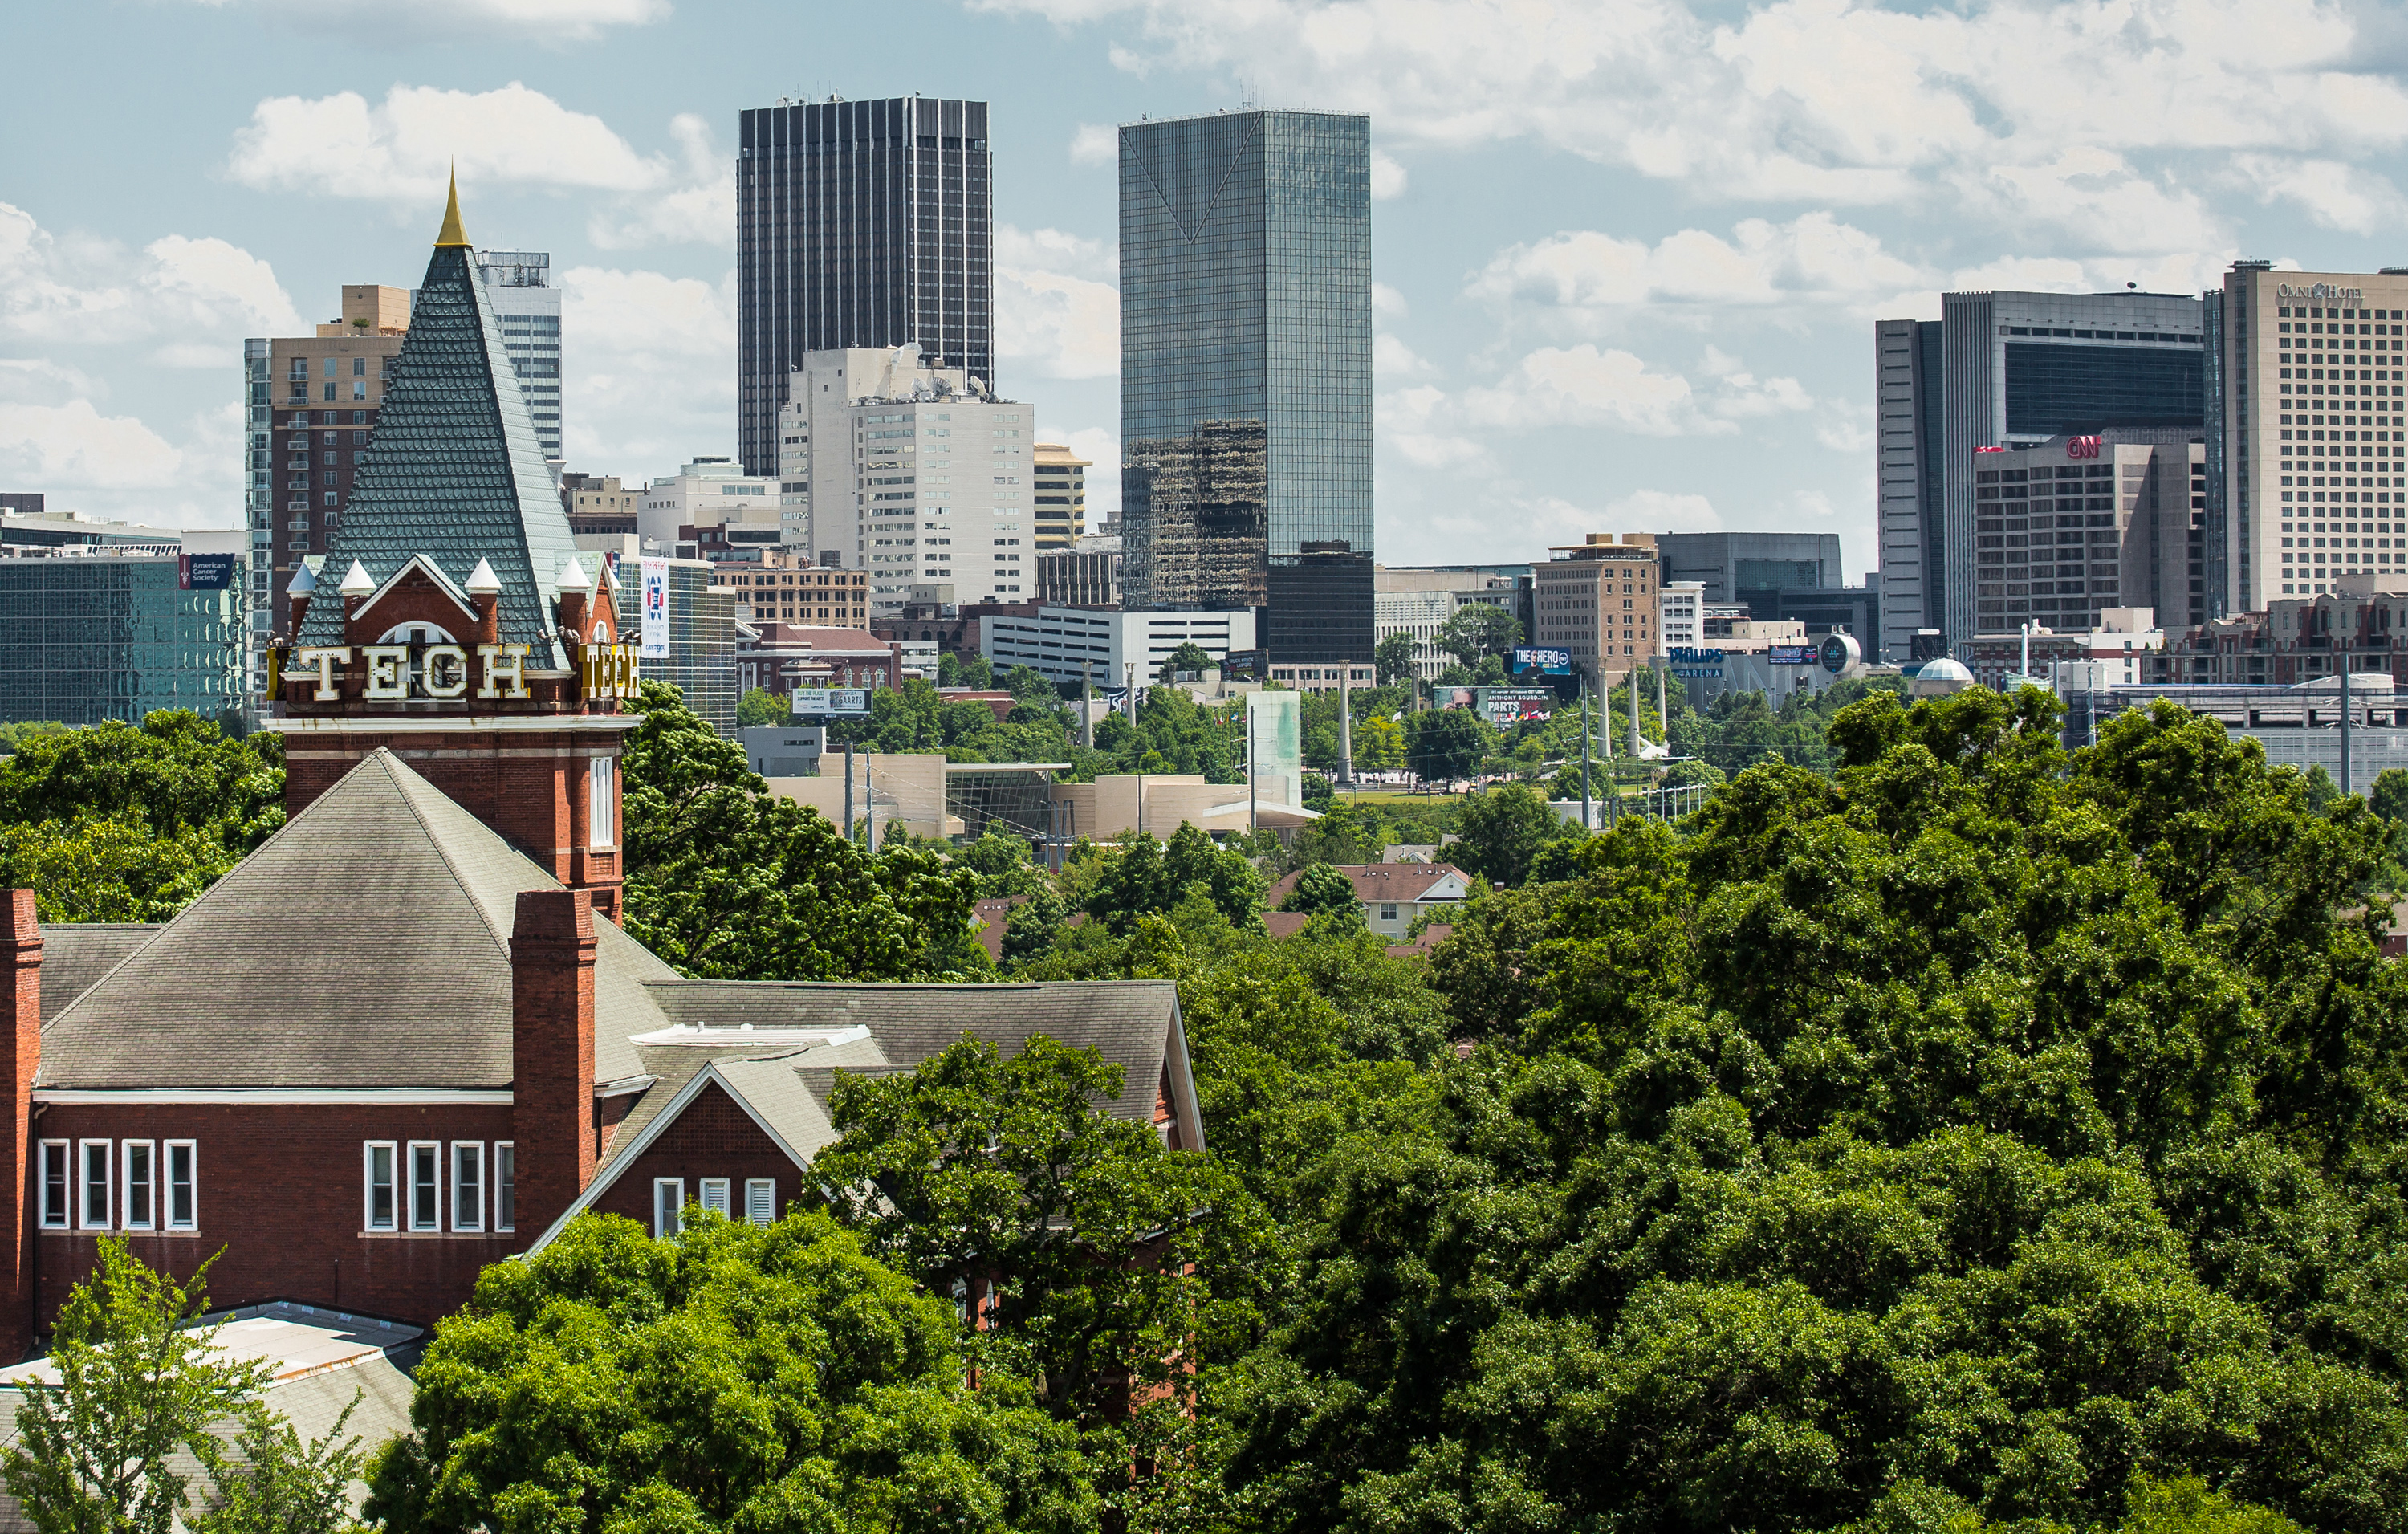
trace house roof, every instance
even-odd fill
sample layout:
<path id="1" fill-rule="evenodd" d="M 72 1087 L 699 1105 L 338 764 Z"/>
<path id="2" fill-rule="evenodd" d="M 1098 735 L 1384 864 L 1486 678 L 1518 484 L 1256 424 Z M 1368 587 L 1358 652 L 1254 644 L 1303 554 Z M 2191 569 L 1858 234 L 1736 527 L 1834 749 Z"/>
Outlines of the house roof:
<path id="1" fill-rule="evenodd" d="M 40 927 L 43 945 L 40 977 L 42 1019 L 45 1025 L 160 929 L 160 924 L 53 924 Z"/>
<path id="2" fill-rule="evenodd" d="M 90 968 L 111 941 L 130 943 L 116 964 L 46 1022 L 37 1087 L 91 1089 L 507 1088 L 512 1080 L 510 935 L 520 891 L 561 888 L 555 880 L 387 751 L 377 750 L 166 925 L 67 947 L 70 974 Z M 596 922 L 596 1081 L 618 1081 L 644 1070 L 631 1038 L 668 1026 L 646 986 L 676 973 L 609 922 Z"/>
<path id="3" fill-rule="evenodd" d="M 1433 890 L 1452 880 L 1458 896 L 1470 886 L 1470 877 L 1449 863 L 1396 862 L 1334 867 L 1354 883 L 1356 900 L 1367 903 L 1415 901 L 1429 897 Z M 1267 904 L 1275 909 L 1292 893 L 1303 870 L 1283 878 L 1266 896 Z"/>
<path id="4" fill-rule="evenodd" d="M 326 557 L 328 570 L 348 570 L 355 560 L 380 587 L 421 555 L 457 591 L 482 558 L 500 580 L 499 639 L 536 646 L 535 665 L 566 666 L 566 652 L 553 652 L 552 582 L 575 552 L 574 537 L 506 350 L 493 306 L 466 243 L 435 248 L 380 409 L 374 437 Z M 344 603 L 313 603 L 297 639 L 303 645 L 343 643 Z"/>

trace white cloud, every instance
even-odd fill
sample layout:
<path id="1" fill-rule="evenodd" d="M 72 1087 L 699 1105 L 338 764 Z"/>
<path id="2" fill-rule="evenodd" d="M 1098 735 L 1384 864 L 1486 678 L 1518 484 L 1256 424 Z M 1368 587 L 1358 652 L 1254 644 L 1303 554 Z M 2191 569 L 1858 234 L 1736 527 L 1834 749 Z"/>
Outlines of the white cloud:
<path id="1" fill-rule="evenodd" d="M 516 82 L 483 93 L 395 84 L 377 107 L 351 91 L 319 98 L 272 97 L 256 105 L 251 124 L 237 132 L 227 172 L 239 183 L 256 188 L 439 206 L 453 167 L 465 183 L 581 188 L 632 193 L 655 190 L 670 183 L 675 168 L 663 157 L 641 155 L 597 117 L 569 110 L 543 93 Z"/>
<path id="2" fill-rule="evenodd" d="M 1049 379 L 1112 378 L 1119 367 L 1119 294 L 1111 280 L 1117 253 L 1105 243 L 1045 227 L 1031 231 L 1000 224 L 996 233 L 996 338 L 998 359 Z"/>
<path id="3" fill-rule="evenodd" d="M 260 8 L 308 31 L 357 35 L 362 40 L 388 45 L 397 37 L 421 38 L 515 35 L 547 42 L 592 40 L 610 27 L 648 23 L 670 15 L 668 0 L 417 0 L 406 7 L 395 7 L 378 0 L 267 0 Z M 199 0 L 213 8 L 225 7 L 229 0 Z"/>
<path id="4" fill-rule="evenodd" d="M 588 237 L 602 250 L 688 241 L 729 247 L 735 242 L 736 207 L 734 160 L 718 149 L 707 120 L 695 114 L 680 114 L 671 120 L 670 132 L 680 150 L 683 170 L 664 189 L 614 199 L 609 206 L 596 209 L 588 222 Z"/>
<path id="5" fill-rule="evenodd" d="M 1375 320 L 1394 320 L 1405 318 L 1410 311 L 1407 300 L 1400 291 L 1387 284 L 1374 281 L 1371 291 Z"/>
<path id="6" fill-rule="evenodd" d="M 1373 341 L 1373 367 L 1375 379 L 1383 384 L 1433 374 L 1436 369 L 1398 337 L 1384 332 L 1375 334 Z"/>
<path id="7" fill-rule="evenodd" d="M 21 208 L 0 202 L 0 338 L 21 342 L 103 344 L 165 337 L 187 346 L 211 336 L 223 344 L 254 334 L 290 334 L 303 323 L 266 262 L 222 239 L 170 236 L 155 240 L 136 254 L 110 242 L 80 238 L 59 239 Z"/>
<path id="8" fill-rule="evenodd" d="M 1120 471 L 1121 452 L 1118 433 L 1108 426 L 1066 428 L 1056 423 L 1040 423 L 1038 429 L 1039 440 L 1063 445 L 1091 463 L 1084 476 L 1086 500 L 1085 525 L 1091 533 L 1106 523 L 1117 521 L 1121 507 Z"/>
<path id="9" fill-rule="evenodd" d="M 1729 238 L 1698 229 L 1682 230 L 1653 244 L 1592 231 L 1570 231 L 1502 250 L 1468 283 L 1467 295 L 1498 308 L 1542 308 L 1550 329 L 1566 323 L 1591 333 L 1616 327 L 1639 308 L 1721 313 L 1731 308 L 1814 304 L 1863 309 L 1897 290 L 1928 280 L 1930 275 L 1885 251 L 1878 237 L 1842 222 L 1829 213 L 1816 211 L 1780 224 L 1757 218 L 1739 222 Z"/>
<path id="10" fill-rule="evenodd" d="M 1396 454 L 1413 466 L 1424 469 L 1455 468 L 1481 466 L 1488 462 L 1485 447 L 1458 429 L 1467 423 L 1445 391 L 1435 386 L 1424 385 L 1387 392 L 1375 396 L 1375 428 L 1382 452 Z"/>
<path id="11" fill-rule="evenodd" d="M 2328 159 L 2303 159 L 2260 154 L 2235 155 L 2231 166 L 2264 204 L 2285 201 L 2298 205 L 2319 226 L 2365 236 L 2408 221 L 2408 203 L 2389 179 L 2374 171 Z"/>
<path id="12" fill-rule="evenodd" d="M 1682 374 L 1658 371 L 1630 351 L 1585 343 L 1568 348 L 1545 347 L 1529 352 L 1496 384 L 1465 391 L 1457 402 L 1466 423 L 1510 431 L 1562 426 L 1616 429 L 1644 436 L 1726 435 L 1738 431 L 1741 420 L 1812 409 L 1814 401 L 1795 378 L 1758 378 L 1737 360 L 1709 347 L 1698 369 L 1709 381 L 1701 390 Z"/>
<path id="13" fill-rule="evenodd" d="M 1068 147 L 1068 155 L 1073 164 L 1099 165 L 1115 164 L 1118 156 L 1117 128 L 1110 124 L 1081 123 L 1074 132 Z"/>
<path id="14" fill-rule="evenodd" d="M 573 337 L 578 365 L 563 378 L 565 448 L 572 466 L 631 478 L 672 472 L 676 465 L 699 453 L 725 453 L 733 449 L 736 362 L 733 272 L 717 284 L 650 271 L 579 266 L 561 272 L 565 334 Z"/>
<path id="15" fill-rule="evenodd" d="M 1388 200 L 1402 196 L 1407 189 L 1409 177 L 1405 166 L 1386 154 L 1375 151 L 1370 154 L 1369 170 L 1369 191 L 1373 200 Z"/>

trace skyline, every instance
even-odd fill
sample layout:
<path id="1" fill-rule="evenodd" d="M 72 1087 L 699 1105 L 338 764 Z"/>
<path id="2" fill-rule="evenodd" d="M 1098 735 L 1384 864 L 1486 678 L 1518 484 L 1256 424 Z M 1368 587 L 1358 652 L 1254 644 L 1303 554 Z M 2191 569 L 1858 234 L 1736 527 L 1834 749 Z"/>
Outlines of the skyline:
<path id="1" fill-rule="evenodd" d="M 154 2 L 10 16 L 4 33 L 25 57 L 111 57 L 112 85 L 143 109 L 111 109 L 65 70 L 31 71 L 15 122 L 73 126 L 17 136 L 0 205 L 0 484 L 94 514 L 227 528 L 240 521 L 235 408 L 242 336 L 306 334 L 349 282 L 410 283 L 440 211 L 442 164 L 457 154 L 469 236 L 480 246 L 551 251 L 575 342 L 563 383 L 570 469 L 647 479 L 736 447 L 732 186 L 738 111 L 790 97 L 928 95 L 988 100 L 994 113 L 998 388 L 1036 406 L 1040 437 L 1117 462 L 1114 124 L 1246 104 L 1370 112 L 1373 137 L 1379 551 L 1389 563 L 1533 556 L 1591 530 L 1837 531 L 1853 581 L 1873 566 L 1872 321 L 1936 317 L 1943 287 L 2197 293 L 2238 255 L 2343 272 L 2398 264 L 2408 24 L 2374 6 L 1985 7 L 1916 14 L 1850 6 L 1203 6 L 1073 0 L 786 14 L 763 7 L 454 0 L 407 23 L 363 7 Z M 1090 516 L 1111 512 L 1118 487 L 1097 477 Z"/>

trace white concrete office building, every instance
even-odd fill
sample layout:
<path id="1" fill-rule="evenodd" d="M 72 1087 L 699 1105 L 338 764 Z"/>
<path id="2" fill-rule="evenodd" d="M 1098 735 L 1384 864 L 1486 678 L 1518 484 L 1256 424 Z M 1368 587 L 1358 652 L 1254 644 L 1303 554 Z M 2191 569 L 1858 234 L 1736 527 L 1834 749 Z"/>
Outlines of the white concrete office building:
<path id="1" fill-rule="evenodd" d="M 564 461 L 561 417 L 561 292 L 549 283 L 549 253 L 538 251 L 479 251 L 475 259 L 480 278 L 488 290 L 515 377 L 525 398 L 544 456 L 556 467 Z"/>
<path id="2" fill-rule="evenodd" d="M 1231 652 L 1256 649 L 1254 614 L 1250 609 L 1211 611 L 1131 611 L 1045 606 L 1032 615 L 983 615 L 981 619 L 981 652 L 999 673 L 1016 666 L 1029 666 L 1057 683 L 1076 683 L 1088 679 L 1098 688 L 1146 685 L 1158 679 L 1163 666 L 1183 644 L 1194 643 L 1220 664 Z"/>
<path id="3" fill-rule="evenodd" d="M 1697 648 L 1702 644 L 1704 629 L 1705 587 L 1703 581 L 1670 581 L 1662 584 L 1659 591 L 1658 643 L 1666 652 L 1676 647 Z"/>

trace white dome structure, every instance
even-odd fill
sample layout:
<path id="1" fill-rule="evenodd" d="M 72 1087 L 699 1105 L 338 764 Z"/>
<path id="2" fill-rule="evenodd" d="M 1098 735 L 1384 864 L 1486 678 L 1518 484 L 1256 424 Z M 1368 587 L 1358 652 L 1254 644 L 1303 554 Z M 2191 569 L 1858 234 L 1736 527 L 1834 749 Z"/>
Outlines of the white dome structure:
<path id="1" fill-rule="evenodd" d="M 1975 680 L 1968 668 L 1953 658 L 1940 657 L 1925 663 L 1909 681 L 1909 693 L 1915 697 L 1932 697 L 1947 695 L 1975 685 Z"/>

